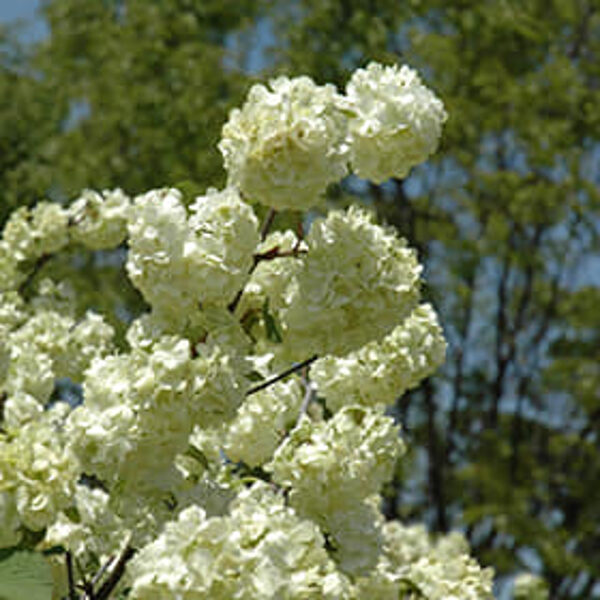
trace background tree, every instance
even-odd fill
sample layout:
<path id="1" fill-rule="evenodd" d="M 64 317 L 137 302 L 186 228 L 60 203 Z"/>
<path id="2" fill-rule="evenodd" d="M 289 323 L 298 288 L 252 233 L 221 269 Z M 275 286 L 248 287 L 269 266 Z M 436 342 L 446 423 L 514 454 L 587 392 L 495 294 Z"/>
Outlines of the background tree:
<path id="1" fill-rule="evenodd" d="M 374 55 L 411 63 L 430 75 L 451 113 L 437 165 L 428 165 L 405 180 L 359 190 L 381 215 L 420 248 L 429 272 L 430 293 L 439 307 L 451 342 L 445 374 L 418 391 L 398 400 L 397 409 L 410 434 L 420 443 L 429 464 L 425 481 L 400 482 L 389 507 L 389 515 L 427 516 L 438 531 L 463 525 L 483 561 L 494 565 L 500 573 L 537 566 L 550 583 L 552 598 L 587 598 L 598 592 L 599 564 L 594 548 L 599 542 L 598 439 L 599 382 L 597 317 L 591 307 L 598 298 L 598 181 L 598 64 L 600 16 L 593 3 L 558 1 L 551 6 L 534 1 L 523 2 L 412 3 L 403 15 L 387 2 L 301 2 L 294 5 L 297 24 L 283 34 L 288 43 L 279 45 L 292 67 L 335 78 L 331 69 L 343 70 Z M 413 492 L 410 502 L 401 492 L 408 488 Z M 347 193 L 356 193 L 357 186 L 348 185 Z"/>
<path id="2" fill-rule="evenodd" d="M 13 208 L 20 205 L 29 205 L 50 191 L 53 183 L 54 159 L 51 141 L 59 131 L 66 107 L 53 82 L 37 77 L 31 62 L 33 49 L 19 42 L 19 27 L 1 27 L 0 32 L 0 218 L 1 225 Z"/>
<path id="3" fill-rule="evenodd" d="M 128 192 L 189 181 L 191 190 L 221 183 L 222 173 L 214 144 L 228 108 L 239 100 L 251 70 L 261 65 L 273 72 L 308 73 L 320 83 L 345 81 L 350 70 L 371 60 L 408 63 L 419 68 L 443 99 L 450 115 L 439 157 L 405 179 L 367 186 L 353 177 L 330 194 L 332 203 L 359 196 L 419 248 L 427 269 L 428 295 L 439 308 L 450 344 L 445 372 L 420 390 L 399 399 L 396 407 L 412 446 L 417 445 L 415 473 L 399 473 L 386 506 L 388 517 L 427 518 L 432 528 L 443 531 L 463 526 L 481 560 L 503 574 L 533 567 L 550 581 L 552 598 L 590 598 L 600 582 L 600 563 L 595 549 L 600 542 L 599 442 L 598 427 L 600 416 L 597 307 L 599 296 L 599 150 L 600 12 L 592 0 L 474 2 L 427 0 L 401 4 L 386 0 L 307 0 L 233 4 L 177 0 L 88 3 L 75 0 L 52 0 L 43 4 L 51 35 L 36 49 L 35 70 L 44 76 L 23 80 L 56 92 L 56 106 L 32 92 L 44 128 L 19 133 L 28 149 L 17 164 L 32 165 L 28 181 L 41 181 L 20 199 L 44 189 L 70 197 L 84 187 L 122 187 Z M 115 275 L 102 289 L 118 289 L 122 283 Z"/>

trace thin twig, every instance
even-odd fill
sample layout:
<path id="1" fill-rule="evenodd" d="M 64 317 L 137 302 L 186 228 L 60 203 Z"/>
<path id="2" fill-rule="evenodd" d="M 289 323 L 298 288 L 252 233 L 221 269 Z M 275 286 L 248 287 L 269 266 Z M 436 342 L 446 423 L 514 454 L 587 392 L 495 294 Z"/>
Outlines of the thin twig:
<path id="1" fill-rule="evenodd" d="M 259 262 L 274 260 L 278 258 L 293 257 L 297 257 L 301 254 L 308 254 L 308 249 L 299 248 L 297 243 L 295 247 L 290 250 L 279 250 L 278 246 L 275 247 L 262 253 L 258 253 L 254 254 L 254 260 L 256 264 L 261 263 Z"/>
<path id="2" fill-rule="evenodd" d="M 294 373 L 313 363 L 319 356 L 315 355 L 300 363 L 295 364 L 281 373 L 251 388 L 246 392 L 246 396 L 249 396 L 258 392 L 272 385 Z"/>
<path id="3" fill-rule="evenodd" d="M 262 225 L 260 233 L 261 241 L 265 240 L 273 223 L 277 211 L 274 208 L 270 208 L 264 221 Z"/>
<path id="4" fill-rule="evenodd" d="M 300 247 L 298 242 L 293 249 L 289 250 L 280 251 L 278 246 L 261 253 L 255 253 L 253 256 L 253 263 L 247 275 L 251 276 L 260 262 L 274 260 L 278 258 L 292 257 L 296 257 L 301 254 L 305 254 L 309 251 Z M 228 306 L 229 312 L 234 313 L 241 299 L 244 289 L 242 287 L 237 293 L 233 301 Z"/>
<path id="5" fill-rule="evenodd" d="M 311 382 L 304 378 L 305 388 L 305 394 L 302 403 L 300 407 L 297 421 L 295 426 L 298 426 L 302 419 L 303 415 L 307 413 L 308 408 L 314 397 L 314 393 L 315 391 Z"/>
<path id="6" fill-rule="evenodd" d="M 95 587 L 109 567 L 114 563 L 115 557 L 111 555 L 106 562 L 99 569 L 97 573 L 93 577 L 91 582 L 92 588 Z"/>
<path id="7" fill-rule="evenodd" d="M 94 596 L 94 600 L 107 600 L 113 590 L 117 585 L 121 579 L 125 571 L 126 566 L 136 552 L 131 546 L 127 545 L 124 549 L 116 563 L 115 566 L 110 575 Z"/>
<path id="8" fill-rule="evenodd" d="M 75 556 L 74 558 L 76 567 L 79 572 L 82 582 L 75 587 L 84 591 L 84 598 L 93 600 L 94 597 L 93 592 L 93 583 L 87 580 L 83 569 L 81 564 Z"/>

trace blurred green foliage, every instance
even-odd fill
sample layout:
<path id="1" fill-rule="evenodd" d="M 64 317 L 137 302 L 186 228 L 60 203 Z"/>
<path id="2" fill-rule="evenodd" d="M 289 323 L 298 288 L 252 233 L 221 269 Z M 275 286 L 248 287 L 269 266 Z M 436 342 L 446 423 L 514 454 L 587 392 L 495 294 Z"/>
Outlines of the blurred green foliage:
<path id="1" fill-rule="evenodd" d="M 412 64 L 445 102 L 449 115 L 439 155 L 405 179 L 380 185 L 359 185 L 351 178 L 331 193 L 331 205 L 341 205 L 357 195 L 418 248 L 426 269 L 426 296 L 438 306 L 450 345 L 446 369 L 417 391 L 397 400 L 396 411 L 414 448 L 415 472 L 400 464 L 396 481 L 386 491 L 387 516 L 428 520 L 433 529 L 463 528 L 481 561 L 494 566 L 501 576 L 525 569 L 538 570 L 550 584 L 552 598 L 591 598 L 600 585 L 600 322 L 600 6 L 592 0 L 460 0 L 450 3 L 439 0 L 289 0 L 257 1 L 132 0 L 47 0 L 42 6 L 51 34 L 35 47 L 22 47 L 2 32 L 0 100 L 0 221 L 12 206 L 49 196 L 60 201 L 84 188 L 120 187 L 129 193 L 181 183 L 189 195 L 224 180 L 215 144 L 229 108 L 239 103 L 253 76 L 264 80 L 268 73 L 311 74 L 320 84 L 330 80 L 342 87 L 350 71 L 372 60 Z M 84 302 L 101 308 L 125 296 L 121 312 L 139 307 L 139 299 L 121 276 L 108 269 L 104 279 L 79 281 Z M 47 269 L 65 270 L 72 263 L 51 263 Z"/>

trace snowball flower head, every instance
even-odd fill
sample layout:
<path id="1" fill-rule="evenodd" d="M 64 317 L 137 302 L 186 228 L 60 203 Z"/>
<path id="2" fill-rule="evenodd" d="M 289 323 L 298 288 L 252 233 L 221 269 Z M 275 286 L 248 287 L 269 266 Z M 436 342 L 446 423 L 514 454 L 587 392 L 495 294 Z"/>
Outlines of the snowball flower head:
<path id="1" fill-rule="evenodd" d="M 277 209 L 305 210 L 317 204 L 327 185 L 341 179 L 346 173 L 345 119 L 339 110 L 339 97 L 333 85 L 318 86 L 308 76 L 291 79 L 282 77 L 270 81 L 270 89 L 262 85 L 253 85 L 242 108 L 233 110 L 222 132 L 222 139 L 219 145 L 229 177 L 229 184 L 236 186 L 250 201 L 257 201 Z"/>
<path id="2" fill-rule="evenodd" d="M 326 356 L 315 362 L 311 369 L 311 377 L 315 383 L 320 394 L 326 398 L 327 407 L 334 412 L 349 404 L 359 404 L 365 406 L 381 406 L 391 404 L 406 391 L 414 387 L 444 362 L 446 346 L 443 333 L 434 310 L 428 303 L 417 307 L 403 323 L 399 325 L 381 341 L 373 341 L 344 357 Z"/>
<path id="3" fill-rule="evenodd" d="M 413 250 L 407 248 L 405 240 L 397 237 L 392 231 L 374 224 L 369 214 L 352 206 L 347 212 L 331 211 L 327 218 L 315 221 L 306 239 L 309 249 L 301 269 L 288 288 L 287 305 L 280 312 L 279 317 L 284 329 L 284 343 L 295 358 L 304 358 L 312 353 L 343 355 L 387 334 L 410 313 L 418 300 L 420 267 Z"/>
<path id="4" fill-rule="evenodd" d="M 209 190 L 207 195 L 197 198 L 190 208 L 192 214 L 189 218 L 181 200 L 181 194 L 175 189 L 155 190 L 135 199 L 129 226 L 130 250 L 127 265 L 128 274 L 133 283 L 156 310 L 172 317 L 176 321 L 197 309 L 199 303 L 228 304 L 244 284 L 251 266 L 253 253 L 259 241 L 258 222 L 250 206 L 243 202 L 235 190 L 229 188 L 220 192 Z"/>
<path id="5" fill-rule="evenodd" d="M 324 515 L 347 509 L 352 504 L 378 492 L 383 483 L 390 479 L 396 459 L 404 453 L 405 448 L 399 437 L 399 431 L 391 418 L 361 407 L 353 406 L 343 408 L 327 422 L 312 423 L 305 417 L 277 449 L 271 462 L 264 467 L 272 474 L 274 483 L 290 489 L 289 497 L 290 503 L 302 516 L 319 519 Z"/>
<path id="6" fill-rule="evenodd" d="M 436 150 L 442 126 L 447 116 L 442 103 L 421 81 L 416 71 L 406 66 L 386 66 L 371 62 L 366 68 L 355 71 L 346 88 L 350 109 L 354 116 L 350 117 L 348 125 L 351 162 L 354 171 L 361 177 L 380 183 L 391 177 L 405 177 L 412 167 L 423 162 Z"/>
<path id="7" fill-rule="evenodd" d="M 71 238 L 88 248 L 94 250 L 113 248 L 123 242 L 127 234 L 127 221 L 130 209 L 130 199 L 119 189 L 112 191 L 104 191 L 100 194 L 92 190 L 85 190 L 80 198 L 71 205 L 69 212 L 71 228 L 70 230 Z"/>
<path id="8" fill-rule="evenodd" d="M 65 450 L 63 442 L 62 423 L 68 410 L 67 404 L 58 403 L 37 419 L 28 423 L 16 430 L 0 434 L 0 526 L 0 530 L 8 533 L 0 535 L 0 541 L 4 540 L 10 543 L 15 541 L 17 520 L 29 530 L 40 531 L 53 522 L 56 514 L 70 503 L 75 483 L 79 475 L 79 466 L 73 455 Z"/>
<path id="9" fill-rule="evenodd" d="M 250 488 L 242 491 L 232 504 L 229 516 L 207 518 L 205 511 L 197 506 L 191 506 L 180 513 L 177 520 L 167 524 L 158 539 L 142 549 L 128 566 L 132 582 L 132 599 L 155 598 L 186 600 L 205 598 L 228 600 L 232 598 L 261 599 L 299 598 L 314 599 L 337 599 L 348 598 L 349 583 L 336 570 L 324 547 L 324 540 L 316 525 L 297 516 L 292 509 L 285 506 L 283 497 L 275 495 L 265 483 L 257 482 Z"/>

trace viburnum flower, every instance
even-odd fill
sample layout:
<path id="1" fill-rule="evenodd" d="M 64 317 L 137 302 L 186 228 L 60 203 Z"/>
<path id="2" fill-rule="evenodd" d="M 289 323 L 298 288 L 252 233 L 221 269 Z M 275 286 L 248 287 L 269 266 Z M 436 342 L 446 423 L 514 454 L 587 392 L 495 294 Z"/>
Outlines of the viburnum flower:
<path id="1" fill-rule="evenodd" d="M 232 598 L 263 599 L 297 598 L 314 599 L 350 599 L 350 582 L 336 570 L 324 547 L 324 539 L 316 524 L 298 517 L 292 509 L 286 506 L 283 497 L 274 493 L 266 483 L 257 482 L 251 487 L 241 491 L 230 507 L 229 515 L 209 518 L 201 507 L 193 506 L 181 512 L 177 520 L 167 524 L 163 532 L 156 541 L 144 547 L 134 559 L 129 568 L 133 599 L 158 598 L 169 600 L 191 600 L 201 598 L 228 600 Z"/>
<path id="2" fill-rule="evenodd" d="M 455 533 L 433 539 L 422 525 L 405 526 L 396 520 L 383 524 L 383 551 L 380 556 L 378 565 L 368 577 L 358 578 L 355 589 L 357 598 L 373 598 L 379 600 L 394 600 L 399 597 L 405 598 L 422 597 L 433 600 L 492 600 L 493 571 L 488 568 L 483 569 L 468 554 L 468 545 L 462 535 Z"/>
<path id="3" fill-rule="evenodd" d="M 278 312 L 283 328 L 284 345 L 295 359 L 305 358 L 313 353 L 343 355 L 387 334 L 411 312 L 418 300 L 421 268 L 413 250 L 391 230 L 374 224 L 369 213 L 352 206 L 347 212 L 333 211 L 324 219 L 315 220 L 306 239 L 308 250 L 301 267 L 286 290 L 286 305 Z"/>
<path id="4" fill-rule="evenodd" d="M 338 412 L 329 421 L 314 423 L 305 417 L 276 450 L 272 461 L 264 467 L 272 473 L 273 481 L 289 490 L 290 503 L 301 515 L 319 519 L 321 515 L 331 514 L 378 492 L 382 484 L 390 478 L 396 459 L 404 453 L 404 445 L 399 437 L 399 430 L 391 418 L 369 409 L 350 405 Z"/>
<path id="5" fill-rule="evenodd" d="M 334 412 L 349 404 L 359 404 L 364 406 L 383 407 L 392 403 L 406 391 L 414 387 L 444 362 L 446 343 L 435 313 L 430 304 L 424 304 L 419 306 L 399 325 L 381 341 L 372 341 L 358 350 L 343 357 L 326 356 L 316 361 L 311 368 L 311 378 L 315 383 L 319 394 L 326 399 L 327 407 Z"/>
<path id="6" fill-rule="evenodd" d="M 442 102 L 422 83 L 418 73 L 408 67 L 386 66 L 371 62 L 366 68 L 355 71 L 346 87 L 349 117 L 348 126 L 351 163 L 355 174 L 379 184 L 391 177 L 401 178 L 406 176 L 412 167 L 424 162 L 437 148 L 442 126 L 447 117 Z"/>
<path id="7" fill-rule="evenodd" d="M 65 437 L 62 431 L 62 424 L 69 409 L 65 403 L 58 403 L 35 419 L 29 421 L 17 429 L 0 432 L 0 533 L 0 545 L 10 546 L 17 543 L 24 531 L 18 530 L 21 525 L 32 531 L 40 531 L 52 523 L 60 511 L 69 505 L 76 481 L 80 473 L 80 466 L 74 455 L 65 446 Z"/>
<path id="8" fill-rule="evenodd" d="M 69 208 L 70 225 L 70 234 L 72 239 L 93 250 L 112 248 L 116 247 L 123 242 L 127 234 L 127 221 L 131 205 L 130 199 L 119 189 L 110 191 L 106 190 L 101 194 L 92 190 L 85 190 L 81 196 Z"/>
<path id="9" fill-rule="evenodd" d="M 229 176 L 228 187 L 189 200 L 174 188 L 152 190 L 131 200 L 121 191 L 85 192 L 69 207 L 45 203 L 13 213 L 0 240 L 0 548 L 45 550 L 59 546 L 71 554 L 80 582 L 112 582 L 112 575 L 98 578 L 101 564 L 114 573 L 126 566 L 123 579 L 103 596 L 126 593 L 134 600 L 264 599 L 397 600 L 418 590 L 431 600 L 482 600 L 490 597 L 492 574 L 469 557 L 464 539 L 453 534 L 434 540 L 422 529 L 384 522 L 381 494 L 405 448 L 397 423 L 382 407 L 430 373 L 443 359 L 445 342 L 433 308 L 419 304 L 420 268 L 415 251 L 393 229 L 376 224 L 367 211 L 354 207 L 313 218 L 307 238 L 291 231 L 266 231 L 286 221 L 267 219 L 261 231 L 250 202 L 261 202 L 275 209 L 307 209 L 324 202 L 325 187 L 345 176 L 350 159 L 357 174 L 377 181 L 404 174 L 434 150 L 445 115 L 441 104 L 410 69 L 371 65 L 352 76 L 344 99 L 332 85 L 318 86 L 308 77 L 282 78 L 252 88 L 243 107 L 232 111 L 220 144 Z M 133 315 L 124 339 L 114 333 L 102 316 L 85 310 L 66 280 L 56 282 L 37 273 L 59 250 L 127 248 L 127 274 L 150 306 L 143 315 Z M 67 568 L 61 568 L 58 595 L 67 595 Z"/>
<path id="10" fill-rule="evenodd" d="M 47 202 L 41 202 L 31 209 L 22 207 L 13 212 L 6 224 L 3 233 L 3 238 L 14 261 L 20 262 L 37 260 L 44 255 L 59 251 L 68 244 L 68 214 L 59 204 Z"/>
<path id="11" fill-rule="evenodd" d="M 191 215 L 189 219 L 179 193 L 176 189 L 155 190 L 135 199 L 129 224 L 129 251 L 127 269 L 131 279 L 154 309 L 172 316 L 175 321 L 185 320 L 186 314 L 194 312 L 203 302 L 227 306 L 248 278 L 254 251 L 259 241 L 258 222 L 250 206 L 242 201 L 235 189 L 229 188 L 220 192 L 210 189 L 206 196 L 198 197 L 190 207 Z"/>
<path id="12" fill-rule="evenodd" d="M 308 76 L 294 78 L 280 77 L 270 81 L 270 88 L 259 84 L 252 87 L 242 108 L 233 110 L 223 129 L 219 148 L 224 158 L 224 164 L 229 176 L 229 184 L 237 187 L 250 201 L 265 204 L 276 209 L 304 210 L 321 203 L 327 184 L 340 180 L 347 172 L 347 157 L 345 141 L 345 118 L 339 110 L 339 97 L 333 85 L 318 86 Z"/>

